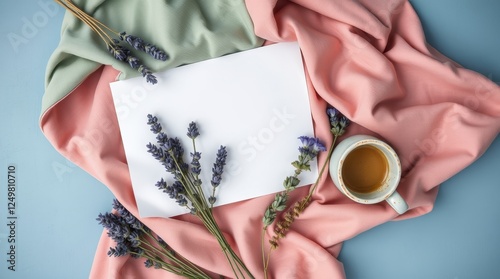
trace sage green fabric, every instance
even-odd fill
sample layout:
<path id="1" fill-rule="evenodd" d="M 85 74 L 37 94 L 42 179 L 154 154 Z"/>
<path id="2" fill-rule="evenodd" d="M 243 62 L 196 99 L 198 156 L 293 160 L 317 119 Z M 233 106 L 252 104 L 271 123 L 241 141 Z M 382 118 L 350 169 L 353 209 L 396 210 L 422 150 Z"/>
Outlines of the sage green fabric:
<path id="1" fill-rule="evenodd" d="M 76 5 L 92 16 L 118 32 L 125 31 L 129 34 L 138 36 L 166 51 L 171 58 L 165 62 L 155 60 L 148 55 L 134 50 L 134 55 L 155 72 L 255 47 L 262 45 L 263 40 L 255 36 L 252 22 L 247 12 L 244 0 L 82 0 L 73 0 Z M 140 75 L 137 71 L 129 67 L 127 63 L 118 61 L 108 52 L 104 41 L 86 25 L 70 13 L 66 12 L 62 25 L 60 42 L 49 61 L 46 72 L 46 90 L 42 100 L 42 114 L 70 92 L 90 74 L 102 65 L 111 65 L 121 72 L 119 80 Z"/>

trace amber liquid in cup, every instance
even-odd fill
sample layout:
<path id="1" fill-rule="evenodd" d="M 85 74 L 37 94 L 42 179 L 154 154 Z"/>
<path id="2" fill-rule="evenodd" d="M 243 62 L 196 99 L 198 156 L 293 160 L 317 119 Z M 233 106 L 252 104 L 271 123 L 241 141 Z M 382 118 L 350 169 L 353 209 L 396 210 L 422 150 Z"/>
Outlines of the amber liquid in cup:
<path id="1" fill-rule="evenodd" d="M 388 161 L 382 151 L 375 147 L 370 145 L 362 145 L 352 150 L 346 157 L 342 167 L 342 177 L 345 184 L 348 189 L 353 192 L 364 194 L 370 193 L 376 191 L 385 184 L 387 178 L 389 167 Z"/>

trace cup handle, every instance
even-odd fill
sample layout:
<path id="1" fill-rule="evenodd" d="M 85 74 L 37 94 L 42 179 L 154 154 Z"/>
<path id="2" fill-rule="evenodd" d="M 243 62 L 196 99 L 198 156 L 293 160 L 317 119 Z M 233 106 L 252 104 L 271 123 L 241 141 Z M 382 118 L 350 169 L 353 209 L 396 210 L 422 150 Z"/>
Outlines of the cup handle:
<path id="1" fill-rule="evenodd" d="M 387 203 L 399 214 L 401 214 L 405 213 L 408 209 L 408 205 L 397 191 L 396 190 L 393 194 L 386 199 Z"/>

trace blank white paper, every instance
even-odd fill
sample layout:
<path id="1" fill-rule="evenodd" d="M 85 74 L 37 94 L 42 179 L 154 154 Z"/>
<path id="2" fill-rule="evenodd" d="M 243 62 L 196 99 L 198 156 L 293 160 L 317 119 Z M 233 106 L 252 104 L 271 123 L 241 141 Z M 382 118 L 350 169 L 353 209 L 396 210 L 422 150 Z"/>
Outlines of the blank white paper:
<path id="1" fill-rule="evenodd" d="M 197 139 L 197 150 L 201 152 L 202 179 L 207 195 L 211 192 L 211 171 L 219 145 L 226 145 L 228 152 L 228 158 L 222 182 L 217 190 L 217 206 L 282 191 L 285 177 L 293 174 L 294 169 L 290 163 L 298 158 L 299 136 L 314 136 L 308 95 L 300 50 L 297 43 L 279 43 L 179 67 L 156 74 L 159 83 L 150 85 L 141 77 L 110 83 L 136 201 L 141 217 L 169 217 L 188 212 L 154 186 L 162 176 L 167 182 L 173 182 L 172 177 L 164 169 L 146 150 L 147 142 L 157 143 L 147 124 L 147 113 L 158 117 L 167 135 L 178 137 L 182 142 L 185 150 L 186 162 L 190 162 L 189 154 L 192 150 L 191 140 L 186 135 L 188 124 L 192 121 L 196 121 L 201 134 Z M 317 166 L 314 160 L 311 171 L 300 174 L 301 186 L 314 183 L 317 176 Z"/>

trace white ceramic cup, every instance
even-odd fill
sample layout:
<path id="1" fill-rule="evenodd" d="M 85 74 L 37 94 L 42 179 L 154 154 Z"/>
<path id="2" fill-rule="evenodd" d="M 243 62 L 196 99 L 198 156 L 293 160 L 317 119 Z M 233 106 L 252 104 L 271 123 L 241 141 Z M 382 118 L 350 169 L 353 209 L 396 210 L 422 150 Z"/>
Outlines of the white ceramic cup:
<path id="1" fill-rule="evenodd" d="M 408 210 L 408 205 L 396 190 L 401 177 L 401 166 L 399 158 L 395 151 L 386 143 L 372 136 L 366 135 L 356 135 L 344 139 L 337 145 L 332 154 L 330 162 L 330 174 L 336 187 L 345 195 L 355 202 L 366 204 L 374 204 L 385 200 L 398 214 L 402 214 Z M 350 190 L 345 184 L 342 175 L 342 170 L 345 159 L 352 150 L 363 145 L 369 145 L 376 148 L 382 152 L 387 160 L 388 164 L 388 172 L 383 185 L 373 192 L 365 193 L 360 193 Z"/>

